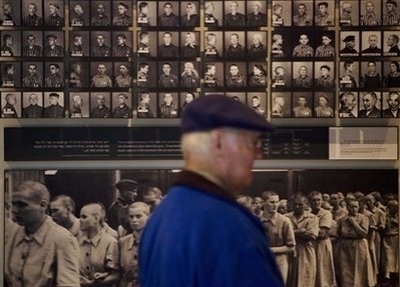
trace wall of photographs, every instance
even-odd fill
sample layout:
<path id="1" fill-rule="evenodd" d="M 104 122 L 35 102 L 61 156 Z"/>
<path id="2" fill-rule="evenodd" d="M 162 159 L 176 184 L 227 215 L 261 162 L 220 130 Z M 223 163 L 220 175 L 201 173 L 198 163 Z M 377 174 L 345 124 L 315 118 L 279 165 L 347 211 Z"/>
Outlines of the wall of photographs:
<path id="1" fill-rule="evenodd" d="M 0 10 L 1 25 L 0 36 L 2 42 L 0 54 L 2 118 L 178 118 L 187 103 L 195 97 L 216 92 L 229 94 L 246 103 L 268 118 L 330 118 L 399 117 L 400 57 L 399 43 L 400 33 L 400 19 L 398 3 L 394 0 L 300 1 L 150 1 L 28 0 L 12 1 L 2 0 Z"/>

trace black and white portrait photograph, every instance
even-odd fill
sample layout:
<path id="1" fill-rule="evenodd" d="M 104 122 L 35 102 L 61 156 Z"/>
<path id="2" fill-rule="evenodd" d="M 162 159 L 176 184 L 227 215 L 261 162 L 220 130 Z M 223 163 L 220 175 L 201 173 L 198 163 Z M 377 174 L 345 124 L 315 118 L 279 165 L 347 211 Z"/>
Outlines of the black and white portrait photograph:
<path id="1" fill-rule="evenodd" d="M 44 34 L 44 39 L 43 56 L 46 57 L 63 57 L 65 53 L 64 31 L 45 31 Z"/>
<path id="2" fill-rule="evenodd" d="M 382 117 L 385 118 L 400 118 L 400 92 L 398 91 L 394 91 L 390 92 L 383 92 L 382 95 Z"/>
<path id="3" fill-rule="evenodd" d="M 111 99 L 111 93 L 109 92 L 91 92 L 90 95 L 90 118 L 110 118 L 112 117 L 111 104 L 112 104 Z"/>
<path id="4" fill-rule="evenodd" d="M 156 2 L 150 1 L 139 1 L 137 4 L 137 18 L 136 22 L 138 27 L 145 27 L 156 26 L 157 22 L 157 7 Z"/>
<path id="5" fill-rule="evenodd" d="M 262 116 L 265 117 L 267 116 L 266 107 L 266 97 L 267 97 L 266 93 L 256 92 L 250 92 L 252 93 L 247 93 L 247 105 L 252 109 Z"/>
<path id="6" fill-rule="evenodd" d="M 339 118 L 357 118 L 358 116 L 358 92 L 354 91 L 345 91 L 347 92 L 342 92 L 339 94 L 338 103 L 338 108 Z"/>
<path id="7" fill-rule="evenodd" d="M 25 88 L 33 88 L 37 89 L 43 87 L 43 62 L 32 62 L 24 61 L 22 64 L 22 87 Z"/>
<path id="8" fill-rule="evenodd" d="M 21 87 L 21 62 L 1 62 L 0 66 L 1 72 L 1 87 L 4 88 L 16 88 Z"/>
<path id="9" fill-rule="evenodd" d="M 194 31 L 186 31 L 180 33 L 180 51 L 181 57 L 186 58 L 195 58 L 200 57 L 200 32 Z"/>
<path id="10" fill-rule="evenodd" d="M 293 92 L 292 95 L 292 117 L 297 118 L 312 118 L 313 116 L 313 95 L 307 92 Z"/>
<path id="11" fill-rule="evenodd" d="M 109 31 L 91 31 L 90 40 L 91 40 L 91 44 L 90 48 L 92 57 L 111 57 L 112 55 L 111 42 L 111 32 Z"/>
<path id="12" fill-rule="evenodd" d="M 267 18 L 267 7 L 266 2 L 262 1 L 254 0 L 252 1 L 247 1 L 247 8 L 246 6 L 247 13 L 246 17 L 247 21 L 246 25 L 248 26 L 246 27 L 255 27 L 266 26 L 268 25 Z"/>
<path id="13" fill-rule="evenodd" d="M 381 94 L 380 92 L 372 91 L 369 91 L 365 92 L 360 92 L 359 95 L 359 108 L 358 117 L 361 118 L 380 118 L 381 116 L 382 107 Z"/>
<path id="14" fill-rule="evenodd" d="M 22 0 L 22 25 L 25 26 L 30 26 L 37 27 L 42 26 L 44 22 L 43 17 L 43 1 L 35 0 Z"/>
<path id="15" fill-rule="evenodd" d="M 223 32 L 219 31 L 207 31 L 209 32 L 205 32 L 205 40 L 204 55 L 207 57 L 219 57 L 223 56 L 223 43 L 224 45 L 223 38 Z"/>
<path id="16" fill-rule="evenodd" d="M 112 70 L 113 63 L 111 62 L 107 62 L 103 61 L 101 62 L 90 62 L 90 87 L 97 88 L 109 88 L 113 87 L 113 83 L 112 79 L 113 68 Z"/>
<path id="17" fill-rule="evenodd" d="M 235 0 L 231 1 L 224 1 L 224 7 L 223 26 L 226 27 L 245 27 L 246 23 L 246 2 L 244 1 L 238 1 Z"/>
<path id="18" fill-rule="evenodd" d="M 200 67 L 200 63 L 198 62 L 185 61 L 180 63 L 180 87 L 183 88 L 187 88 L 193 90 L 194 90 L 200 87 L 200 73 L 199 75 Z"/>
<path id="19" fill-rule="evenodd" d="M 130 62 L 114 62 L 113 72 L 114 78 L 114 86 L 117 88 L 122 88 L 127 89 L 132 87 L 133 86 L 132 67 Z"/>
<path id="20" fill-rule="evenodd" d="M 245 32 L 243 31 L 226 31 L 224 34 L 224 57 L 229 58 L 231 58 L 244 59 L 244 58 L 246 54 L 245 36 Z"/>
<path id="21" fill-rule="evenodd" d="M 126 28 L 132 25 L 132 2 L 130 1 L 112 1 L 112 9 L 113 7 L 112 16 L 112 25 L 115 26 L 122 28 L 124 27 Z"/>
<path id="22" fill-rule="evenodd" d="M 73 57 L 89 57 L 90 55 L 90 40 L 89 31 L 71 31 L 69 35 L 70 42 L 69 47 L 70 56 Z"/>
<path id="23" fill-rule="evenodd" d="M 34 92 L 30 91 L 32 92 L 23 92 L 22 95 L 22 118 L 42 118 L 44 109 L 43 104 L 43 93 L 41 92 Z"/>
<path id="24" fill-rule="evenodd" d="M 270 38 L 271 36 L 271 56 L 274 58 L 281 58 L 290 57 L 292 53 L 291 46 L 291 41 L 292 37 L 291 34 L 283 30 L 279 30 L 279 31 L 276 30 L 271 33 Z"/>
<path id="25" fill-rule="evenodd" d="M 44 67 L 44 87 L 47 88 L 63 88 L 64 86 L 64 62 L 45 62 Z"/>
<path id="26" fill-rule="evenodd" d="M 339 81 L 340 89 L 351 89 L 358 88 L 359 86 L 359 62 L 351 60 L 346 60 L 348 61 L 341 61 L 340 63 L 339 76 Z"/>
<path id="27" fill-rule="evenodd" d="M 153 61 L 138 61 L 136 65 L 136 86 L 139 88 L 150 88 L 157 87 L 157 62 Z"/>
<path id="28" fill-rule="evenodd" d="M 306 1 L 299 0 L 301 1 L 295 0 L 291 2 L 293 3 L 292 10 L 292 25 L 295 26 L 303 27 L 312 26 L 314 22 L 313 23 L 314 16 L 313 1 L 305 0 Z"/>
<path id="29" fill-rule="evenodd" d="M 271 104 L 271 117 L 274 118 L 290 118 L 291 116 L 291 103 L 292 101 L 290 92 L 272 92 L 270 104 Z"/>
<path id="30" fill-rule="evenodd" d="M 181 1 L 180 4 L 180 21 L 179 26 L 184 29 L 193 29 L 200 26 L 200 10 L 199 1 Z"/>
<path id="31" fill-rule="evenodd" d="M 112 19 L 111 14 L 111 2 L 109 1 L 90 1 L 90 5 L 91 13 L 90 23 L 92 27 L 107 27 L 111 26 Z"/>
<path id="32" fill-rule="evenodd" d="M 180 14 L 179 9 L 180 9 L 178 1 L 158 1 L 158 9 L 157 26 L 160 27 L 164 27 L 168 29 L 168 27 L 174 28 L 179 27 L 179 16 Z"/>
<path id="33" fill-rule="evenodd" d="M 267 51 L 268 39 L 267 32 L 263 31 L 247 31 L 246 34 L 246 47 L 247 57 L 254 58 L 258 58 L 265 59 L 267 56 Z"/>
<path id="34" fill-rule="evenodd" d="M 313 33 L 311 31 L 306 33 L 305 34 L 302 30 L 299 34 L 299 32 L 295 32 L 290 35 L 292 35 L 291 40 L 291 50 L 292 48 L 291 54 L 293 58 L 309 58 L 314 57 L 314 52 L 315 52 L 313 47 L 315 46 L 314 41 Z"/>
<path id="35" fill-rule="evenodd" d="M 271 67 L 271 74 L 272 88 L 287 88 L 291 87 L 292 77 L 292 71 L 291 62 L 285 61 L 273 61 Z"/>
<path id="36" fill-rule="evenodd" d="M 267 86 L 268 78 L 267 65 L 262 63 L 256 62 L 249 62 L 248 65 L 247 69 L 248 79 L 248 86 L 252 88 L 259 88 L 261 89 L 266 87 Z"/>
<path id="37" fill-rule="evenodd" d="M 186 108 L 186 106 L 194 100 L 199 97 L 199 93 L 193 92 L 182 92 L 180 93 L 179 94 L 180 103 L 179 112 L 179 116 L 181 117 L 183 113 Z"/>
<path id="38" fill-rule="evenodd" d="M 315 12 L 314 13 L 314 24 L 315 26 L 324 27 L 335 26 L 335 1 L 331 0 L 323 1 L 318 1 L 320 0 L 316 1 L 315 0 L 314 8 Z"/>
<path id="39" fill-rule="evenodd" d="M 112 53 L 113 57 L 130 57 L 133 55 L 132 44 L 132 33 L 130 32 L 114 31 L 112 34 L 112 38 L 113 42 L 112 47 Z"/>
<path id="40" fill-rule="evenodd" d="M 204 14 L 205 12 L 204 21 L 204 26 L 209 28 L 210 29 L 214 29 L 219 27 L 217 26 L 223 26 L 223 1 L 205 1 L 204 6 Z"/>
<path id="41" fill-rule="evenodd" d="M 272 5 L 271 9 L 272 13 L 271 20 L 272 26 L 276 27 L 291 26 L 292 20 L 292 3 L 288 1 L 272 1 Z"/>
<path id="42" fill-rule="evenodd" d="M 339 20 L 340 26 L 345 27 L 358 26 L 359 24 L 359 1 L 351 0 L 341 0 L 339 8 L 340 14 Z"/>
<path id="43" fill-rule="evenodd" d="M 43 117 L 46 118 L 64 118 L 65 116 L 65 103 L 64 92 L 58 92 L 60 91 L 55 92 L 51 91 L 52 92 L 44 92 L 44 106 Z"/>
<path id="44" fill-rule="evenodd" d="M 358 31 L 340 31 L 340 47 L 339 54 L 344 57 L 347 56 L 358 56 L 360 51 L 360 36 Z"/>
<path id="45" fill-rule="evenodd" d="M 376 61 L 373 60 L 369 61 L 364 61 L 360 63 L 360 84 L 361 88 L 375 90 L 373 89 L 378 89 L 383 86 L 382 85 L 382 65 L 381 61 Z"/>
<path id="46" fill-rule="evenodd" d="M 1 92 L 1 117 L 4 118 L 20 118 L 21 116 L 21 101 L 22 101 L 20 92 Z"/>
<path id="47" fill-rule="evenodd" d="M 314 87 L 318 89 L 330 89 L 334 88 L 335 84 L 335 64 L 334 62 L 322 61 L 320 62 L 314 62 Z"/>
<path id="48" fill-rule="evenodd" d="M 314 117 L 319 118 L 331 118 L 335 117 L 335 106 L 336 108 L 335 99 L 335 94 L 332 92 L 314 92 Z"/>
<path id="49" fill-rule="evenodd" d="M 169 31 L 166 31 L 162 32 L 158 32 L 158 49 L 157 56 L 160 58 L 178 58 L 180 55 L 180 45 L 179 32 Z"/>
<path id="50" fill-rule="evenodd" d="M 247 88 L 247 63 L 245 62 L 225 62 L 225 87 L 231 89 L 239 89 Z"/>
<path id="51" fill-rule="evenodd" d="M 382 54 L 383 48 L 382 50 L 381 32 L 379 31 L 362 31 L 361 34 L 361 56 L 368 56 L 372 57 L 381 56 Z"/>
<path id="52" fill-rule="evenodd" d="M 3 27 L 7 27 L 20 26 L 21 24 L 21 15 L 20 13 L 21 9 L 20 5 L 20 1 L 3 0 L 0 4 L 0 16 L 0 22 Z"/>
<path id="53" fill-rule="evenodd" d="M 381 20 L 381 3 L 384 3 L 383 2 L 376 0 L 361 0 L 360 3 L 360 26 L 377 26 L 381 25 L 382 21 Z"/>
<path id="54" fill-rule="evenodd" d="M 302 62 L 294 61 L 296 62 L 292 62 L 292 68 L 293 72 L 292 77 L 292 86 L 295 90 L 300 89 L 309 89 L 313 87 L 313 73 L 314 75 L 313 66 L 313 62 Z"/>
<path id="55" fill-rule="evenodd" d="M 137 98 L 136 117 L 139 118 L 153 118 L 157 117 L 158 108 L 157 107 L 157 93 L 151 92 L 138 92 L 137 94 Z"/>
<path id="56" fill-rule="evenodd" d="M 78 27 L 89 26 L 90 20 L 90 1 L 86 0 L 82 1 L 82 0 L 78 1 L 74 0 L 69 2 L 69 11 L 70 25 L 73 27 Z"/>
<path id="57" fill-rule="evenodd" d="M 42 31 L 34 31 L 31 30 L 27 31 L 23 31 L 22 34 L 21 44 L 22 46 L 22 56 L 25 57 L 42 57 L 43 55 L 43 35 Z"/>
<path id="58" fill-rule="evenodd" d="M 0 56 L 3 57 L 12 57 L 21 56 L 21 31 L 3 30 L 0 34 L 1 39 Z"/>
<path id="59" fill-rule="evenodd" d="M 174 89 L 178 88 L 179 86 L 180 75 L 179 70 L 179 62 L 177 61 L 159 61 L 157 64 L 157 76 L 158 80 L 157 83 L 157 87 L 161 88 Z"/>
<path id="60" fill-rule="evenodd" d="M 69 69 L 68 73 L 69 77 L 69 87 L 72 88 L 85 88 L 89 87 L 89 79 L 90 75 L 89 62 L 79 61 L 76 62 L 70 62 L 69 65 Z"/>
<path id="61" fill-rule="evenodd" d="M 388 88 L 396 88 L 400 87 L 400 61 L 394 60 L 392 61 L 387 61 L 383 62 L 383 71 L 385 80 L 384 82 L 384 86 Z"/>
<path id="62" fill-rule="evenodd" d="M 157 57 L 157 32 L 155 31 L 139 31 L 141 32 L 137 32 L 137 57 Z"/>
<path id="63" fill-rule="evenodd" d="M 44 0 L 44 24 L 47 26 L 57 27 L 61 27 L 65 26 L 64 9 L 64 1 L 62 0 Z"/>
<path id="64" fill-rule="evenodd" d="M 204 88 L 220 88 L 224 87 L 224 63 L 222 62 L 208 62 L 208 61 L 204 63 L 203 79 L 204 77 Z"/>
<path id="65" fill-rule="evenodd" d="M 112 117 L 115 118 L 132 118 L 133 114 L 132 106 L 133 108 L 132 94 L 127 92 L 113 92 L 112 95 Z"/>
<path id="66" fill-rule="evenodd" d="M 313 33 L 315 41 L 315 57 L 330 58 L 334 58 L 337 52 L 336 53 L 335 46 L 335 35 L 334 31 L 318 31 Z"/>
<path id="67" fill-rule="evenodd" d="M 69 117 L 72 118 L 88 118 L 89 116 L 89 92 L 71 92 L 69 95 Z"/>
<path id="68" fill-rule="evenodd" d="M 400 32 L 396 31 L 383 31 L 383 40 L 382 38 L 383 45 L 382 43 L 383 49 L 383 55 L 386 56 L 400 56 L 400 48 L 399 44 L 400 36 Z"/>
<path id="69" fill-rule="evenodd" d="M 174 92 L 165 92 L 161 93 L 158 93 L 158 117 L 163 118 L 176 118 L 178 117 L 179 107 L 179 100 L 178 93 Z"/>

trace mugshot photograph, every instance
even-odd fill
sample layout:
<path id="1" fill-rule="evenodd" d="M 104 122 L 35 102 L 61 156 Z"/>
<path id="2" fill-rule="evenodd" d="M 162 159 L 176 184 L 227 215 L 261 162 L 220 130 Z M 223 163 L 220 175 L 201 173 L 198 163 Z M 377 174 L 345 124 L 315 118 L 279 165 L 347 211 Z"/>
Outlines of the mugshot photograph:
<path id="1" fill-rule="evenodd" d="M 287 1 L 272 1 L 272 8 L 271 6 L 272 13 L 271 20 L 272 26 L 276 27 L 291 26 L 292 15 L 291 2 Z"/>
<path id="2" fill-rule="evenodd" d="M 43 25 L 42 3 L 44 3 L 41 1 L 21 1 L 23 2 L 22 7 L 22 25 L 25 26 L 34 26 L 38 27 Z"/>
<path id="3" fill-rule="evenodd" d="M 266 64 L 262 63 L 254 62 L 250 62 L 252 63 L 248 63 L 248 83 L 249 87 L 256 88 L 265 88 L 267 84 L 268 77 L 267 76 L 267 71 Z"/>
<path id="4" fill-rule="evenodd" d="M 22 65 L 22 87 L 27 88 L 42 88 L 43 86 L 43 63 L 41 62 L 23 62 Z"/>
<path id="5" fill-rule="evenodd" d="M 382 87 L 382 65 L 380 61 L 369 61 L 365 62 L 361 62 L 361 73 L 360 84 L 361 88 L 368 89 L 378 89 Z"/>
<path id="6" fill-rule="evenodd" d="M 157 93 L 139 92 L 137 94 L 137 98 L 138 102 L 136 111 L 137 115 L 137 118 L 152 118 L 157 117 Z"/>
<path id="7" fill-rule="evenodd" d="M 166 92 L 168 93 L 158 93 L 158 117 L 163 118 L 177 118 L 178 116 L 178 105 L 179 107 L 178 98 L 178 94 L 176 93 L 172 93 Z"/>
<path id="8" fill-rule="evenodd" d="M 70 16 L 69 14 L 70 21 L 70 25 L 74 27 L 78 27 L 89 26 L 90 15 L 89 14 L 90 9 L 89 6 L 89 1 L 85 0 L 86 1 L 70 1 L 69 6 L 70 10 Z"/>
<path id="9" fill-rule="evenodd" d="M 89 87 L 89 63 L 87 62 L 70 62 L 69 65 L 69 87 L 72 88 L 85 88 Z"/>
<path id="10" fill-rule="evenodd" d="M 359 95 L 359 108 L 358 117 L 361 118 L 380 118 L 381 116 L 381 94 L 382 93 L 378 92 L 368 91 L 370 92 L 361 92 Z"/>
<path id="11" fill-rule="evenodd" d="M 111 110 L 111 94 L 108 92 L 91 92 L 90 95 L 90 118 L 108 118 L 112 117 Z"/>
<path id="12" fill-rule="evenodd" d="M 334 31 L 323 31 L 323 33 L 316 33 L 315 36 L 316 49 L 315 50 L 315 57 L 319 57 L 326 58 L 330 57 L 331 58 L 335 57 L 335 49 L 334 44 L 335 46 L 335 35 Z"/>
<path id="13" fill-rule="evenodd" d="M 200 25 L 199 21 L 200 15 L 199 6 L 199 2 L 194 1 L 192 2 L 187 2 L 185 1 L 180 3 L 180 11 L 181 9 L 180 18 L 180 27 L 184 27 L 184 29 L 197 27 Z"/>
<path id="14" fill-rule="evenodd" d="M 289 92 L 273 92 L 271 98 L 271 117 L 274 118 L 286 118 L 291 117 L 291 93 Z"/>
<path id="15" fill-rule="evenodd" d="M 312 94 L 309 93 L 295 92 L 292 95 L 292 116 L 296 118 L 308 118 L 313 117 L 313 103 Z"/>
<path id="16" fill-rule="evenodd" d="M 293 1 L 292 11 L 293 17 L 292 15 L 292 20 L 293 26 L 302 26 L 300 27 L 308 26 L 312 26 L 313 24 L 313 1 L 300 1 L 294 0 L 296 1 Z"/>
<path id="17" fill-rule="evenodd" d="M 341 61 L 340 64 L 340 74 L 339 83 L 340 89 L 349 89 L 358 88 L 359 72 L 359 64 L 360 63 L 349 60 L 347 61 Z"/>
<path id="18" fill-rule="evenodd" d="M 223 16 L 224 27 L 245 27 L 246 23 L 245 8 L 246 8 L 245 3 L 245 1 L 224 1 L 224 18 Z"/>
<path id="19" fill-rule="evenodd" d="M 340 8 L 339 6 L 340 15 L 339 20 L 340 26 L 346 27 L 351 26 L 358 26 L 359 24 L 359 1 L 351 0 L 343 0 L 345 1 L 340 1 Z"/>
<path id="20" fill-rule="evenodd" d="M 204 8 L 205 12 L 204 21 L 204 26 L 210 28 L 216 28 L 221 25 L 223 24 L 223 2 L 221 1 L 205 1 Z"/>
<path id="21" fill-rule="evenodd" d="M 384 69 L 386 78 L 385 79 L 385 86 L 388 88 L 393 88 L 400 87 L 400 62 L 398 61 L 391 61 L 389 62 L 384 62 Z"/>
<path id="22" fill-rule="evenodd" d="M 266 46 L 267 36 L 267 32 L 261 31 L 248 31 L 246 32 L 247 36 L 247 57 L 254 58 L 261 58 L 265 59 L 267 55 Z"/>
<path id="23" fill-rule="evenodd" d="M 297 58 L 309 58 L 314 56 L 313 40 L 312 33 L 303 33 L 303 32 L 299 34 L 297 33 L 293 33 L 292 41 L 291 45 L 292 49 L 292 57 Z"/>
<path id="24" fill-rule="evenodd" d="M 152 88 L 157 87 L 157 62 L 153 61 L 141 61 L 137 63 L 136 70 L 136 86 L 140 88 Z"/>
<path id="25" fill-rule="evenodd" d="M 46 57 L 63 57 L 64 55 L 64 32 L 62 31 L 45 31 L 44 34 L 44 42 L 43 56 Z"/>
<path id="26" fill-rule="evenodd" d="M 133 53 L 132 50 L 132 34 L 129 32 L 113 32 L 112 35 L 113 40 L 112 53 L 113 57 L 131 57 Z"/>
<path id="27" fill-rule="evenodd" d="M 1 62 L 1 66 L 0 64 L 1 70 L 1 87 L 6 88 L 16 88 L 21 87 L 21 62 Z"/>
<path id="28" fill-rule="evenodd" d="M 361 45 L 362 49 L 361 51 L 361 55 L 364 56 L 381 56 L 382 54 L 381 31 L 362 31 L 361 34 L 361 40 L 362 38 Z"/>
<path id="29" fill-rule="evenodd" d="M 90 48 L 92 57 L 110 57 L 112 56 L 111 49 L 111 32 L 107 31 L 91 31 L 91 46 Z"/>
<path id="30" fill-rule="evenodd" d="M 162 1 L 158 2 L 158 9 L 157 26 L 160 27 L 179 27 L 179 2 L 175 1 Z"/>
<path id="31" fill-rule="evenodd" d="M 168 31 L 164 32 L 158 32 L 158 49 L 157 54 L 159 58 L 178 58 L 180 54 L 179 51 L 179 32 L 171 32 Z"/>
<path id="32" fill-rule="evenodd" d="M 137 26 L 140 27 L 148 27 L 151 25 L 150 16 L 150 10 L 152 7 L 149 2 L 143 1 L 137 3 Z M 152 13 L 153 15 L 155 14 L 153 13 Z"/>
<path id="33" fill-rule="evenodd" d="M 358 32 L 354 31 L 341 31 L 340 34 L 341 44 L 339 53 L 341 57 L 348 56 L 358 56 L 358 55 L 360 48 L 359 44 L 360 44 L 359 40 L 359 36 Z"/>
<path id="34" fill-rule="evenodd" d="M 313 76 L 313 69 L 312 62 L 293 62 L 292 65 L 293 74 L 292 87 L 296 89 L 308 89 L 312 88 Z"/>
<path id="35" fill-rule="evenodd" d="M 110 2 L 108 1 L 88 1 L 90 2 L 91 14 L 91 26 L 96 27 L 107 27 L 111 26 L 111 9 Z"/>
<path id="36" fill-rule="evenodd" d="M 360 26 L 379 26 L 381 22 L 381 5 L 382 1 L 372 0 L 361 0 L 360 5 Z"/>
<path id="37" fill-rule="evenodd" d="M 44 109 L 43 106 L 43 93 L 41 92 L 24 92 L 22 96 L 22 117 L 25 118 L 42 118 Z"/>
<path id="38" fill-rule="evenodd" d="M 1 2 L 1 13 L 0 24 L 5 27 L 16 26 L 21 26 L 20 10 L 21 12 L 20 1 L 17 1 L 5 0 Z"/>
<path id="39" fill-rule="evenodd" d="M 2 42 L 0 50 L 0 56 L 3 57 L 12 57 L 21 56 L 21 35 L 20 31 L 3 30 L 0 34 Z"/>
<path id="40" fill-rule="evenodd" d="M 335 71 L 334 66 L 335 68 L 335 63 L 333 62 L 315 62 L 314 65 L 314 87 L 320 89 L 331 89 L 335 87 Z"/>
<path id="41" fill-rule="evenodd" d="M 200 49 L 199 45 L 200 37 L 200 33 L 198 32 L 181 32 L 180 35 L 181 45 L 180 49 L 181 57 L 186 58 L 196 58 L 200 56 Z"/>
<path id="42" fill-rule="evenodd" d="M 113 10 L 112 14 L 113 16 L 112 25 L 115 26 L 124 27 L 128 27 L 132 25 L 132 11 L 131 4 L 133 4 L 129 1 L 112 1 Z"/>
<path id="43" fill-rule="evenodd" d="M 334 93 L 330 92 L 315 92 L 314 95 L 314 116 L 318 118 L 333 118 L 335 115 L 334 109 L 335 107 L 335 101 Z"/>
<path id="44" fill-rule="evenodd" d="M 62 92 L 45 92 L 44 95 L 44 107 L 43 117 L 46 118 L 64 118 L 65 116 L 64 101 L 64 93 Z"/>
<path id="45" fill-rule="evenodd" d="M 133 114 L 132 107 L 132 97 L 131 93 L 120 93 L 122 92 L 117 93 L 113 92 L 115 93 L 112 93 L 112 104 L 113 102 L 112 117 L 115 118 L 132 118 Z"/>
<path id="46" fill-rule="evenodd" d="M 262 1 L 255 0 L 253 1 L 248 1 L 247 4 L 247 10 L 246 23 L 248 27 L 254 27 L 267 26 L 267 14 L 266 3 Z"/>
<path id="47" fill-rule="evenodd" d="M 181 62 L 180 65 L 180 87 L 185 88 L 195 89 L 200 87 L 199 65 L 199 63 L 197 62 Z"/>
<path id="48" fill-rule="evenodd" d="M 22 56 L 25 57 L 40 57 L 43 55 L 42 32 L 40 31 L 23 31 L 22 38 Z"/>
<path id="49" fill-rule="evenodd" d="M 400 41 L 400 33 L 396 31 L 384 31 L 384 56 L 400 56 L 399 39 Z"/>
<path id="50" fill-rule="evenodd" d="M 246 72 L 247 74 L 246 63 L 244 62 L 226 62 L 225 65 L 225 87 L 230 88 L 242 88 L 247 87 L 247 78 Z"/>
<path id="51" fill-rule="evenodd" d="M 140 57 L 156 57 L 157 55 L 157 32 L 145 31 L 139 31 L 141 32 L 137 32 L 137 56 Z"/>
<path id="52" fill-rule="evenodd" d="M 271 56 L 274 58 L 280 58 L 285 57 L 291 54 L 290 47 L 290 42 L 291 36 L 289 35 L 283 35 L 284 31 L 275 31 L 271 33 Z"/>
<path id="53" fill-rule="evenodd" d="M 241 58 L 243 59 L 246 53 L 245 48 L 246 48 L 245 43 L 245 32 L 243 31 L 236 31 L 232 32 L 230 31 L 224 33 L 224 56 L 228 58 Z"/>
<path id="54" fill-rule="evenodd" d="M 17 92 L 2 92 L 1 95 L 1 114 L 2 118 L 16 118 L 21 117 L 21 93 Z"/>
<path id="55" fill-rule="evenodd" d="M 69 95 L 69 117 L 72 118 L 88 118 L 89 116 L 89 92 L 71 92 Z"/>
<path id="56" fill-rule="evenodd" d="M 198 93 L 190 92 L 181 92 L 179 95 L 180 101 L 180 105 L 178 114 L 180 118 L 183 114 L 184 110 L 185 110 L 187 105 L 197 98 L 199 97 L 199 95 Z"/>
<path id="57" fill-rule="evenodd" d="M 253 110 L 259 114 L 264 117 L 266 116 L 266 93 L 247 93 L 247 105 Z"/>
<path id="58" fill-rule="evenodd" d="M 60 88 L 64 87 L 64 63 L 62 62 L 56 62 L 58 63 L 52 62 L 46 62 L 44 65 L 45 76 L 44 81 L 44 87 L 47 88 Z"/>
<path id="59" fill-rule="evenodd" d="M 91 62 L 90 65 L 91 76 L 90 83 L 90 87 L 97 88 L 109 88 L 113 87 L 112 76 L 112 62 Z"/>
<path id="60" fill-rule="evenodd" d="M 131 63 L 127 62 L 114 62 L 114 86 L 117 88 L 130 88 L 133 86 L 133 82 L 132 71 Z"/>
<path id="61" fill-rule="evenodd" d="M 163 88 L 178 88 L 179 86 L 179 62 L 173 61 L 169 61 L 163 62 L 165 61 L 159 61 L 157 66 L 158 76 L 158 87 Z"/>
<path id="62" fill-rule="evenodd" d="M 287 88 L 291 87 L 292 72 L 291 69 L 291 62 L 278 62 L 274 61 L 273 63 L 272 61 L 271 74 L 272 88 Z"/>
<path id="63" fill-rule="evenodd" d="M 382 107 L 382 117 L 385 118 L 400 118 L 400 92 L 396 91 L 394 92 L 383 92 Z"/>
<path id="64" fill-rule="evenodd" d="M 357 118 L 358 116 L 358 93 L 356 92 L 350 91 L 352 92 L 344 92 L 339 94 L 339 106 L 338 110 L 340 119 L 341 118 Z"/>
<path id="65" fill-rule="evenodd" d="M 224 77 L 223 79 L 224 71 L 224 63 L 222 62 L 205 62 L 204 67 L 204 88 L 219 88 L 224 86 Z"/>
<path id="66" fill-rule="evenodd" d="M 206 32 L 205 35 L 205 42 L 204 53 L 206 57 L 220 57 L 221 54 L 222 56 L 223 46 L 223 32 L 218 31 L 215 31 L 211 32 Z"/>
<path id="67" fill-rule="evenodd" d="M 316 26 L 325 27 L 329 26 L 333 26 L 335 25 L 334 21 L 335 9 L 335 1 L 331 0 L 327 0 L 329 1 L 315 1 L 314 10 L 315 8 L 314 25 Z"/>
<path id="68" fill-rule="evenodd" d="M 86 57 L 90 56 L 90 51 L 89 53 L 90 48 L 89 41 L 90 40 L 89 33 L 88 31 L 72 31 L 69 36 L 70 40 L 69 52 L 71 57 Z"/>
<path id="69" fill-rule="evenodd" d="M 64 13 L 64 1 L 60 0 L 45 0 L 44 3 L 44 8 L 45 24 L 46 26 L 61 27 L 65 26 Z"/>
<path id="70" fill-rule="evenodd" d="M 400 15 L 397 9 L 398 9 L 398 5 L 397 1 L 393 0 L 385 0 L 387 1 L 383 1 L 382 21 L 382 26 L 396 26 L 400 24 Z"/>

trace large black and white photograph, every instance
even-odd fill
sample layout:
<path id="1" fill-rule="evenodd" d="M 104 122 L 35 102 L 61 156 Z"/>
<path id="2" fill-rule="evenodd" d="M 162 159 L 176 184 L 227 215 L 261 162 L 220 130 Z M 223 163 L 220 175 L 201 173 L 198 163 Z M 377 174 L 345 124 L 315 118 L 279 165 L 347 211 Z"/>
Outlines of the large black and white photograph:
<path id="1" fill-rule="evenodd" d="M 179 170 L 165 169 L 66 170 L 50 169 L 46 170 L 5 170 L 5 215 L 5 278 L 11 287 L 18 281 L 28 286 L 49 280 L 77 285 L 97 283 L 107 279 L 120 286 L 130 286 L 139 280 L 137 252 L 137 244 L 128 252 L 124 252 L 127 238 L 140 236 L 148 218 L 168 194 L 168 190 L 178 175 Z M 278 264 L 279 270 L 287 286 L 369 286 L 395 286 L 398 274 L 398 169 L 274 169 L 274 170 L 252 170 L 253 183 L 237 196 L 236 202 L 260 220 Z M 108 247 L 92 247 L 91 252 L 86 254 L 89 247 L 86 238 L 107 238 Z M 24 240 L 24 234 L 43 233 L 43 245 Z M 131 220 L 139 214 L 142 220 Z"/>

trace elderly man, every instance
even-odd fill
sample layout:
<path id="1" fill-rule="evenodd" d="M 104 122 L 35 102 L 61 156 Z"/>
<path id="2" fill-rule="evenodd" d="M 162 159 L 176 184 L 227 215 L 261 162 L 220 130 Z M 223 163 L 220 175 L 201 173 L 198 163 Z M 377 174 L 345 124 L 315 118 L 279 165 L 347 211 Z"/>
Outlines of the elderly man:
<path id="1" fill-rule="evenodd" d="M 33 287 L 54 286 L 62 286 L 79 287 L 79 249 L 77 240 L 70 232 L 53 222 L 51 218 L 46 215 L 46 211 L 50 200 L 49 190 L 43 184 L 33 181 L 25 181 L 20 184 L 12 196 L 13 213 L 13 217 L 20 226 L 16 230 L 14 237 L 10 241 L 8 247 L 5 251 L 5 277 L 9 285 L 7 286 L 29 286 Z"/>
<path id="2" fill-rule="evenodd" d="M 258 286 L 267 286 L 282 287 L 283 282 L 267 241 L 260 221 L 248 210 L 238 204 L 235 199 L 252 180 L 252 168 L 254 161 L 259 155 L 258 142 L 260 134 L 271 130 L 272 126 L 263 118 L 244 104 L 227 96 L 214 95 L 198 98 L 186 106 L 182 119 L 182 149 L 185 162 L 184 170 L 177 176 L 176 181 L 166 197 L 154 211 L 143 232 L 139 249 L 141 280 L 141 287 L 158 286 L 168 287 L 173 286 L 239 286 L 243 287 Z"/>

